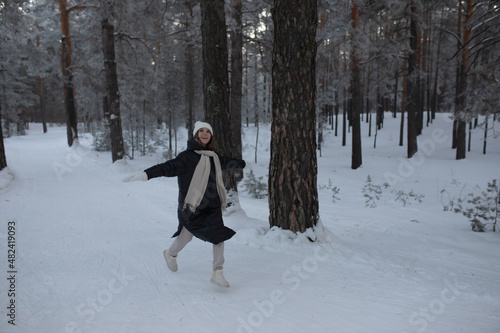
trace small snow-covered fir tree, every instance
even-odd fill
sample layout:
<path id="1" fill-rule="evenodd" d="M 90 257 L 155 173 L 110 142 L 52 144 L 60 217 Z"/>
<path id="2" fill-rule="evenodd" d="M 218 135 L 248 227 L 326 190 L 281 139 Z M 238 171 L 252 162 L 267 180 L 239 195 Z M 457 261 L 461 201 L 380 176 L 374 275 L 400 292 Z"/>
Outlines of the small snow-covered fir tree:
<path id="1" fill-rule="evenodd" d="M 246 193 L 247 192 L 255 198 L 260 199 L 266 197 L 268 194 L 268 189 L 267 184 L 262 181 L 263 180 L 263 176 L 256 178 L 253 172 L 254 171 L 250 171 L 245 178 L 244 185 Z"/>

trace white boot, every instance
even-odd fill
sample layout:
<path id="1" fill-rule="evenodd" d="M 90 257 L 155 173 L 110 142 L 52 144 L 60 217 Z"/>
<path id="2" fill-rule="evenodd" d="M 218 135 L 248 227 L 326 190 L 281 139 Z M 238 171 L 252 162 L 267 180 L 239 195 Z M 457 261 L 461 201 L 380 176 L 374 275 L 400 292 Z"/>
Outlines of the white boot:
<path id="1" fill-rule="evenodd" d="M 230 287 L 230 285 L 225 279 L 223 274 L 223 270 L 214 270 L 212 275 L 211 282 L 216 285 L 221 287 L 228 288 Z"/>
<path id="2" fill-rule="evenodd" d="M 165 250 L 163 253 L 168 267 L 171 271 L 175 272 L 178 270 L 178 266 L 176 261 L 176 257 L 174 257 L 169 254 L 168 250 Z"/>

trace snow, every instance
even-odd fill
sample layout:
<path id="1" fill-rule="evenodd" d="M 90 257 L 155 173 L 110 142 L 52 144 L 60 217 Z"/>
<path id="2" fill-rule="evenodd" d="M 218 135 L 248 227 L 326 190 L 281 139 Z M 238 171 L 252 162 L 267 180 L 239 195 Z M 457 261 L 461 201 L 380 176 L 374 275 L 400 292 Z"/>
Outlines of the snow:
<path id="1" fill-rule="evenodd" d="M 212 252 L 211 244 L 195 239 L 178 255 L 179 272 L 168 271 L 162 253 L 172 242 L 171 236 L 176 229 L 177 183 L 175 178 L 164 178 L 143 182 L 123 183 L 123 178 L 162 161 L 160 153 L 112 164 L 110 154 L 91 151 L 91 135 L 84 134 L 73 148 L 67 148 L 65 127 L 51 127 L 45 135 L 38 124 L 31 124 L 28 136 L 5 139 L 8 168 L 0 171 L 0 332 L 351 332 L 500 332 L 500 292 L 499 285 L 500 233 L 474 233 L 466 217 L 442 209 L 449 200 L 486 187 L 488 181 L 499 178 L 500 147 L 499 138 L 489 138 L 487 155 L 482 155 L 482 131 L 473 132 L 472 150 L 465 160 L 456 161 L 451 146 L 451 125 L 447 115 L 440 115 L 419 137 L 420 154 L 408 161 L 405 147 L 398 146 L 399 120 L 387 114 L 383 129 L 378 132 L 376 149 L 363 121 L 363 166 L 357 170 L 350 169 L 351 145 L 341 147 L 341 136 L 335 137 L 333 131 L 326 131 L 322 154 L 318 159 L 318 178 L 321 221 L 315 229 L 301 235 L 269 227 L 267 199 L 253 199 L 240 188 L 240 209 L 233 209 L 226 214 L 224 223 L 238 232 L 225 246 L 225 276 L 232 286 L 226 290 L 210 284 Z M 244 158 L 251 163 L 256 177 L 268 175 L 270 126 L 262 125 L 259 133 L 258 162 L 254 163 L 256 128 L 244 128 Z M 375 208 L 366 207 L 362 191 L 369 175 L 375 185 L 390 184 L 382 192 Z M 405 205 L 394 198 L 397 191 L 412 192 L 424 196 L 421 203 L 410 200 Z M 16 246 L 14 269 L 8 268 L 8 244 Z M 15 226 L 15 243 L 8 243 L 9 224 Z M 185 147 L 186 131 L 182 129 L 179 147 Z M 9 324 L 9 313 L 14 313 L 15 326 Z M 333 186 L 338 189 L 337 200 L 332 200 Z M 13 299 L 16 310 L 8 309 Z"/>

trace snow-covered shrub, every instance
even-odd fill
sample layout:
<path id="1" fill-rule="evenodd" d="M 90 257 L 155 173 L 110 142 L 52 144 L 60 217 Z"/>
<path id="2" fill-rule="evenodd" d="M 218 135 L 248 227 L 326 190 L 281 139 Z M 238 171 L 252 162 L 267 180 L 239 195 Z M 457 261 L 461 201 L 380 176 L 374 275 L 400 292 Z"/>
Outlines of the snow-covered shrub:
<path id="1" fill-rule="evenodd" d="M 448 190 L 444 188 L 440 191 L 440 199 L 443 206 L 443 210 L 446 211 L 453 211 L 456 204 L 463 196 L 462 194 L 465 188 L 465 185 L 464 185 L 457 196 L 452 196 Z M 455 184 L 458 182 L 455 180 L 453 180 L 453 184 Z"/>
<path id="2" fill-rule="evenodd" d="M 410 204 L 412 200 L 421 203 L 424 195 L 419 194 L 415 193 L 411 188 L 409 192 L 391 187 L 387 182 L 381 185 L 373 183 L 370 175 L 368 175 L 366 182 L 362 189 L 363 196 L 365 197 L 365 206 L 371 208 L 377 207 L 377 203 L 381 198 L 383 189 L 387 189 L 390 188 L 391 193 L 395 193 L 395 201 L 400 201 L 403 205 L 403 207 Z"/>
<path id="3" fill-rule="evenodd" d="M 479 232 L 491 231 L 496 232 L 496 225 L 499 217 L 500 195 L 497 180 L 493 180 L 492 182 L 488 182 L 488 186 L 487 189 L 482 191 L 478 194 L 468 193 L 465 198 L 459 198 L 454 212 L 461 213 L 468 218 L 471 223 L 472 231 Z"/>
<path id="4" fill-rule="evenodd" d="M 333 203 L 334 203 L 341 199 L 338 196 L 340 190 L 337 186 L 333 186 L 332 180 L 330 178 L 328 184 L 329 185 L 319 185 L 318 187 L 320 190 L 329 189 L 332 191 L 332 197 Z"/>
<path id="5" fill-rule="evenodd" d="M 243 186 L 245 187 L 245 191 L 249 193 L 253 197 L 258 199 L 262 199 L 268 195 L 268 191 L 267 184 L 263 182 L 262 183 L 263 177 L 263 176 L 256 178 L 252 170 L 245 177 L 244 185 Z"/>
<path id="6" fill-rule="evenodd" d="M 372 180 L 370 175 L 367 176 L 366 184 L 363 186 L 362 191 L 363 195 L 365 198 L 365 206 L 368 207 L 373 208 L 377 207 L 377 201 L 380 200 L 380 197 L 382 193 L 382 187 L 383 186 L 372 183 Z"/>
<path id="7" fill-rule="evenodd" d="M 396 197 L 395 199 L 396 201 L 400 201 L 404 204 L 402 205 L 405 206 L 410 203 L 411 198 L 412 199 L 417 202 L 421 203 L 423 198 L 424 198 L 424 195 L 418 194 L 417 194 L 412 190 L 411 189 L 408 193 L 402 190 L 392 190 L 393 194 L 394 192 Z"/>

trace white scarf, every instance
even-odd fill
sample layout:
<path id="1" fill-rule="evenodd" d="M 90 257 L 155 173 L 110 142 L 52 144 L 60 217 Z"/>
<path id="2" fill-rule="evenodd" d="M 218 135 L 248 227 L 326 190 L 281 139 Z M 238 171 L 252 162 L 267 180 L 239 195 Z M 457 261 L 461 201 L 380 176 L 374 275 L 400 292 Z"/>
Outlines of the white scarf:
<path id="1" fill-rule="evenodd" d="M 220 162 L 218 156 L 214 151 L 206 150 L 195 150 L 193 151 L 201 155 L 200 160 L 196 167 L 185 199 L 183 208 L 187 207 L 194 213 L 196 209 L 200 204 L 202 200 L 207 187 L 210 172 L 211 168 L 210 157 L 213 157 L 215 166 L 217 191 L 221 202 L 221 210 L 224 211 L 227 203 L 226 198 L 226 193 L 223 182 Z"/>

